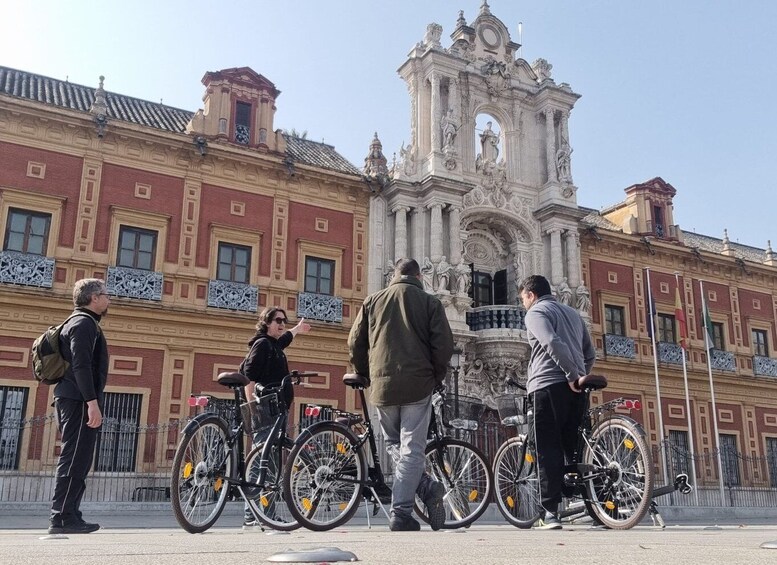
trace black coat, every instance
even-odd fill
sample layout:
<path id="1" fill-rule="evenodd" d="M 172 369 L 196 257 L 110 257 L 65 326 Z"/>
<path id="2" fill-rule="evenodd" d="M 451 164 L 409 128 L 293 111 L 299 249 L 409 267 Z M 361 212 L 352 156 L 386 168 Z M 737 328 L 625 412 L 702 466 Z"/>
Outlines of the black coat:
<path id="1" fill-rule="evenodd" d="M 70 365 L 63 377 L 56 385 L 54 391 L 54 398 L 63 398 L 87 402 L 96 399 L 101 407 L 103 406 L 103 392 L 107 381 L 109 357 L 106 340 L 97 326 L 101 317 L 85 308 L 76 308 L 74 312 L 83 312 L 93 319 L 82 316 L 76 316 L 69 320 L 61 331 L 59 341 L 61 355 Z"/>
<path id="2" fill-rule="evenodd" d="M 267 386 L 278 386 L 289 371 L 287 359 L 283 350 L 291 344 L 294 336 L 289 330 L 276 339 L 264 334 L 257 334 L 249 343 L 250 350 L 241 364 L 239 371 L 251 381 Z"/>

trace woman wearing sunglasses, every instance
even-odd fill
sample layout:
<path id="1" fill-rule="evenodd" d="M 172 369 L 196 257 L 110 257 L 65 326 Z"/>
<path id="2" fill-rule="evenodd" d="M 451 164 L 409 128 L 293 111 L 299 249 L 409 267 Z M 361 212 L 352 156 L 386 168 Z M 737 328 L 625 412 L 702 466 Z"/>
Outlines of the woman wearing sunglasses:
<path id="1" fill-rule="evenodd" d="M 288 322 L 285 310 L 278 307 L 267 307 L 262 312 L 256 325 L 256 333 L 248 342 L 249 351 L 240 366 L 240 372 L 253 382 L 245 387 L 246 399 L 252 399 L 254 393 L 259 394 L 262 387 L 275 387 L 280 386 L 282 380 L 289 372 L 286 355 L 283 350 L 290 345 L 297 334 L 310 332 L 311 326 L 302 318 L 293 328 L 285 329 Z M 266 440 L 270 430 L 266 428 L 253 435 L 253 444 L 256 445 Z M 244 526 L 249 527 L 254 525 L 255 518 L 246 507 Z M 287 397 L 286 401 L 290 404 L 293 399 Z"/>

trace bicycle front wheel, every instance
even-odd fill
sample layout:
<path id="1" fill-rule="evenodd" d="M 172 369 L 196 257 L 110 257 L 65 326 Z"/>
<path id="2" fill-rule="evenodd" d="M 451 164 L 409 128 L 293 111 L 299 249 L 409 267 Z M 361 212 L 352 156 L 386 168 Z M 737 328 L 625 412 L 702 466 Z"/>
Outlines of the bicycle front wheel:
<path id="1" fill-rule="evenodd" d="M 358 445 L 359 439 L 350 429 L 333 422 L 326 422 L 314 426 L 302 432 L 295 442 L 283 473 L 285 491 L 288 497 L 287 502 L 291 514 L 302 526 L 315 531 L 326 531 L 348 522 L 357 509 L 362 498 L 362 491 L 366 475 L 366 461 Z"/>
<path id="2" fill-rule="evenodd" d="M 271 448 L 266 465 L 267 469 L 264 482 L 261 487 L 248 487 L 246 491 L 249 498 L 255 502 L 257 507 L 259 520 L 265 525 L 273 529 L 281 531 L 291 531 L 299 528 L 300 524 L 291 514 L 288 508 L 282 485 L 282 472 L 294 443 L 289 438 L 285 438 L 281 450 L 276 444 Z M 262 462 L 262 451 L 265 443 L 261 443 L 252 449 L 246 460 L 246 480 L 250 482 L 257 482 Z"/>
<path id="3" fill-rule="evenodd" d="M 450 438 L 445 438 L 438 442 L 430 442 L 426 448 L 426 472 L 444 485 L 446 492 L 443 499 L 446 512 L 446 518 L 442 528 L 451 529 L 469 526 L 484 513 L 490 501 L 493 483 L 489 465 L 484 455 L 473 445 L 461 440 Z M 417 496 L 415 502 L 415 513 L 425 522 L 430 522 L 425 507 Z"/>
<path id="4" fill-rule="evenodd" d="M 652 457 L 641 427 L 631 419 L 623 416 L 613 416 L 598 423 L 592 430 L 583 451 L 583 464 L 594 467 L 585 480 L 587 498 L 586 505 L 590 514 L 608 528 L 617 529 L 630 529 L 640 523 L 649 509 L 653 491 Z"/>
<path id="5" fill-rule="evenodd" d="M 494 475 L 497 507 L 508 522 L 516 527 L 524 529 L 531 528 L 542 515 L 539 478 L 536 456 L 528 447 L 528 443 L 521 436 L 509 439 L 501 445 L 494 459 Z"/>
<path id="6" fill-rule="evenodd" d="M 227 426 L 217 415 L 199 420 L 196 426 L 184 432 L 176 451 L 173 461 L 171 483 L 171 500 L 174 516 L 183 529 L 190 533 L 201 533 L 210 528 L 216 521 L 222 512 L 227 500 L 229 486 L 224 478 L 231 475 L 233 461 L 227 442 Z"/>

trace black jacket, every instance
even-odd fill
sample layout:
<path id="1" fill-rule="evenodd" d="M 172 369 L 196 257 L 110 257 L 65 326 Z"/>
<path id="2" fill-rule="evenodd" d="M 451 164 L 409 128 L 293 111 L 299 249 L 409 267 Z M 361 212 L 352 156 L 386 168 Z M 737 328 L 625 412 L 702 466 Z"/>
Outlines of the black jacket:
<path id="1" fill-rule="evenodd" d="M 54 398 L 65 398 L 87 402 L 96 398 L 100 406 L 103 407 L 103 392 L 106 385 L 108 372 L 108 354 L 107 343 L 102 333 L 97 326 L 101 317 L 85 308 L 76 308 L 74 312 L 81 312 L 91 316 L 91 320 L 84 316 L 77 316 L 68 321 L 62 330 L 59 340 L 61 354 L 70 365 L 64 376 L 54 388 Z"/>
<path id="2" fill-rule="evenodd" d="M 252 381 L 267 386 L 277 386 L 289 372 L 287 358 L 282 350 L 290 345 L 293 339 L 293 333 L 287 331 L 277 339 L 263 334 L 257 334 L 249 343 L 249 351 L 240 366 L 240 372 Z"/>

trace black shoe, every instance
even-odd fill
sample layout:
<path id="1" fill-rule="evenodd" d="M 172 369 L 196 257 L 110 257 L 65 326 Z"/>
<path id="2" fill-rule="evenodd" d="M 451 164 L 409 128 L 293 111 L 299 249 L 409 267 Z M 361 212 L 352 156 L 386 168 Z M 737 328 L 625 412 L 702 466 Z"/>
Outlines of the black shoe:
<path id="1" fill-rule="evenodd" d="M 82 520 L 80 521 L 76 521 L 60 524 L 52 522 L 47 532 L 50 534 L 86 534 L 94 532 L 100 529 L 100 525 L 95 523 L 88 523 Z"/>
<path id="2" fill-rule="evenodd" d="M 549 530 L 558 530 L 562 529 L 562 525 L 557 513 L 545 512 L 544 517 L 537 521 L 536 529 Z"/>
<path id="3" fill-rule="evenodd" d="M 437 481 L 432 481 L 428 489 L 425 497 L 423 501 L 426 508 L 430 526 L 432 530 L 437 531 L 443 527 L 445 521 L 446 515 L 443 499 L 446 491 L 444 485 Z"/>
<path id="4" fill-rule="evenodd" d="M 402 514 L 392 514 L 389 524 L 391 531 L 420 531 L 420 523 L 411 516 Z"/>

